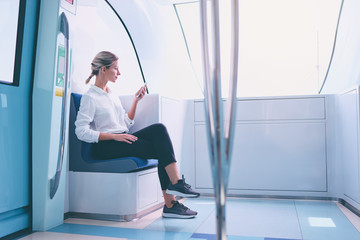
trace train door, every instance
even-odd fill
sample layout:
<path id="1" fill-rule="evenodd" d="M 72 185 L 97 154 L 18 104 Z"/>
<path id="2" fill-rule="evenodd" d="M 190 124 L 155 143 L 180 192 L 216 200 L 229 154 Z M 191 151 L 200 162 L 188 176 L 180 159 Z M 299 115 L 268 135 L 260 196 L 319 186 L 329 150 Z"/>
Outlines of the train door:
<path id="1" fill-rule="evenodd" d="M 0 148 L 0 238 L 20 232 L 28 230 L 31 224 L 31 120 L 31 93 L 37 24 L 38 6 L 40 1 L 8 0 L 2 0 L 0 3 L 0 32 L 1 36 L 0 45 Z"/>

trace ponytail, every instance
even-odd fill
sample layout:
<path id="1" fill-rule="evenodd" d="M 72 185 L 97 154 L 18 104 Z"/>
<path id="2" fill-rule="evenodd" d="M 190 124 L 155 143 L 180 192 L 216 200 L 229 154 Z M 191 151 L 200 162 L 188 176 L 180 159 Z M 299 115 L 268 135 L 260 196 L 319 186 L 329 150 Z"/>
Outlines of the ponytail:
<path id="1" fill-rule="evenodd" d="M 93 74 L 89 74 L 91 75 L 86 79 L 85 84 L 88 84 L 89 83 L 91 79 L 95 74 L 91 73 Z"/>

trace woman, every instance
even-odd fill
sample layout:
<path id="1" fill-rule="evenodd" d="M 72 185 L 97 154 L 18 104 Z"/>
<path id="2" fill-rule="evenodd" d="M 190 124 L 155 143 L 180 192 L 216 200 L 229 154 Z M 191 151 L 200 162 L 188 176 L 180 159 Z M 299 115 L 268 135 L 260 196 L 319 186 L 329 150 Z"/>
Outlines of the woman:
<path id="1" fill-rule="evenodd" d="M 80 107 L 75 124 L 77 137 L 82 141 L 94 143 L 94 149 L 98 158 L 103 159 L 107 159 L 119 157 L 137 157 L 147 159 L 153 158 L 158 160 L 158 174 L 165 203 L 163 210 L 163 217 L 188 218 L 192 218 L 196 216 L 197 212 L 191 210 L 176 200 L 174 195 L 185 197 L 198 197 L 199 193 L 193 191 L 189 185 L 185 183 L 185 180 L 180 178 L 171 141 L 164 125 L 160 124 L 155 124 L 145 128 L 132 134 L 128 134 L 129 129 L 134 123 L 134 119 L 138 102 L 143 98 L 146 92 L 146 87 L 141 88 L 136 93 L 131 107 L 128 113 L 125 112 L 118 97 L 113 95 L 107 85 L 109 81 L 115 83 L 120 74 L 118 64 L 118 57 L 110 52 L 104 51 L 97 54 L 91 64 L 92 73 L 86 81 L 87 84 L 94 75 L 96 78 L 95 83 L 82 97 Z"/>

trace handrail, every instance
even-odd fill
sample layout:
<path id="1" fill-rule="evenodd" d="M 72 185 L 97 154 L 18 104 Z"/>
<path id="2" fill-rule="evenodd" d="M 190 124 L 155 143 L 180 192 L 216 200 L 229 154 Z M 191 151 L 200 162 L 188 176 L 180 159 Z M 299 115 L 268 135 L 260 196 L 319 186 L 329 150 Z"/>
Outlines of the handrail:
<path id="1" fill-rule="evenodd" d="M 344 2 L 344 0 L 342 0 L 338 16 L 336 29 L 334 39 L 333 47 L 330 59 L 326 73 L 322 84 L 319 90 L 318 89 L 318 94 L 321 94 L 327 80 L 330 70 L 332 66 L 332 63 L 335 52 L 335 48 L 337 43 L 337 37 L 340 24 Z"/>
<path id="2" fill-rule="evenodd" d="M 239 43 L 239 7 L 238 0 L 232 0 L 231 3 L 232 15 L 231 13 L 232 21 L 232 27 L 231 50 L 231 57 L 232 63 L 230 71 L 231 77 L 231 83 L 229 87 L 229 98 L 230 100 L 228 104 L 228 109 L 229 119 L 224 123 L 228 123 L 225 126 L 226 151 L 226 158 L 229 166 L 230 166 L 232 148 L 233 146 L 233 134 L 232 134 L 235 130 L 236 106 L 237 89 L 238 71 L 238 65 Z M 225 186 L 228 187 L 228 177 L 225 182 Z M 229 168 L 227 170 L 226 176 L 230 175 L 229 174 Z"/>
<path id="3" fill-rule="evenodd" d="M 66 125 L 67 115 L 67 108 L 66 110 L 68 95 L 69 68 L 70 62 L 70 53 L 69 55 L 70 50 L 69 29 L 69 24 L 65 13 L 60 14 L 60 33 L 64 34 L 65 40 L 65 73 L 64 88 L 64 92 L 62 98 L 61 119 L 60 134 L 60 138 L 58 156 L 57 167 L 56 172 L 54 177 L 50 179 L 50 198 L 53 199 L 58 189 L 59 184 L 60 180 L 63 163 L 64 157 L 65 139 L 67 127 Z"/>
<path id="4" fill-rule="evenodd" d="M 137 60 L 139 67 L 140 71 L 144 84 L 148 83 L 147 82 L 145 78 L 145 77 L 140 60 L 136 47 L 129 30 L 125 24 L 125 23 L 111 3 L 110 4 L 109 0 L 105 0 L 105 1 L 113 11 L 116 15 L 120 21 L 124 28 L 128 36 L 131 43 Z M 147 93 L 149 94 L 148 85 L 146 88 Z"/>
<path id="5" fill-rule="evenodd" d="M 235 123 L 236 109 L 236 93 L 237 85 L 238 63 L 239 21 L 238 0 L 232 0 L 232 30 L 233 32 L 231 44 L 232 57 L 231 74 L 231 79 L 228 110 L 228 115 L 224 130 L 223 123 L 222 98 L 221 95 L 221 76 L 220 53 L 219 0 L 211 0 L 212 22 L 211 27 L 212 33 L 211 46 L 209 45 L 207 0 L 200 0 L 200 6 L 202 41 L 203 58 L 205 101 L 205 108 L 208 142 L 210 149 L 210 159 L 216 200 L 217 218 L 217 239 L 226 239 L 225 209 L 226 201 L 226 191 L 228 183 L 232 147 L 233 145 L 233 135 Z M 213 51 L 210 56 L 209 48 Z"/>

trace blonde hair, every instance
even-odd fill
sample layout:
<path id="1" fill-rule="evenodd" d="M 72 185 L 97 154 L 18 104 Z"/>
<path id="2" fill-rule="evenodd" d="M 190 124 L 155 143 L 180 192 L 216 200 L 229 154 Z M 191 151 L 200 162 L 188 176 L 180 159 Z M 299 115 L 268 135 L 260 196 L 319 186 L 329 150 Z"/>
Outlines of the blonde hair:
<path id="1" fill-rule="evenodd" d="M 99 71 L 100 71 L 101 67 L 106 66 L 104 67 L 109 68 L 118 58 L 116 55 L 110 52 L 106 51 L 101 51 L 96 55 L 91 64 L 91 69 L 92 71 L 90 75 L 86 80 L 85 83 L 88 84 L 93 76 L 94 76 L 98 75 Z"/>

